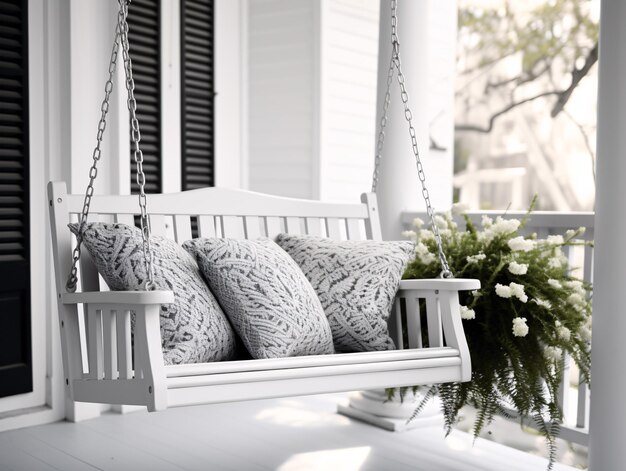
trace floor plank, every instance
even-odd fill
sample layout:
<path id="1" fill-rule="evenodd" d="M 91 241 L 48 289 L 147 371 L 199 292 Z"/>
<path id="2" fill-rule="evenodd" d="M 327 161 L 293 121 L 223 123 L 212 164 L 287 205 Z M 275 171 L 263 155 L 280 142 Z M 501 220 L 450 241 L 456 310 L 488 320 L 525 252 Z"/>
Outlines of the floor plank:
<path id="1" fill-rule="evenodd" d="M 339 394 L 170 409 L 159 413 L 136 412 L 124 415 L 108 414 L 99 418 L 75 424 L 59 423 L 0 433 L 0 471 L 47 470 L 59 469 L 73 471 L 92 470 L 243 470 L 316 471 L 320 470 L 355 471 L 393 470 L 398 471 L 525 471 L 546 469 L 547 460 L 481 439 L 475 440 L 465 432 L 455 431 L 445 440 L 442 427 L 432 426 L 400 433 L 388 432 L 336 414 L 337 403 L 346 401 L 346 395 Z M 557 464 L 554 471 L 570 471 L 575 468 Z"/>

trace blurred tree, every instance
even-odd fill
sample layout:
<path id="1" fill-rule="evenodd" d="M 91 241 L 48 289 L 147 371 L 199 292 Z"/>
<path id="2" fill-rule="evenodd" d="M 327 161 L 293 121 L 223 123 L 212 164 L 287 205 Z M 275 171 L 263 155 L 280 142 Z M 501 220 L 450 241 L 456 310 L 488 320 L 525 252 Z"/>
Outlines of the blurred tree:
<path id="1" fill-rule="evenodd" d="M 485 122 L 483 113 L 482 123 L 465 122 L 454 125 L 457 131 L 491 132 L 497 119 L 519 106 L 540 99 L 550 100 L 550 113 L 553 118 L 565 110 L 565 106 L 581 81 L 590 71 L 598 59 L 598 23 L 590 16 L 591 0 L 550 0 L 539 2 L 530 0 L 525 3 L 504 0 L 501 5 L 495 7 L 484 2 L 461 0 L 459 4 L 459 71 L 464 85 L 457 91 L 457 96 L 467 109 L 483 106 L 496 96 L 498 107 L 491 106 Z M 475 93 L 476 82 L 481 84 L 483 93 Z"/>

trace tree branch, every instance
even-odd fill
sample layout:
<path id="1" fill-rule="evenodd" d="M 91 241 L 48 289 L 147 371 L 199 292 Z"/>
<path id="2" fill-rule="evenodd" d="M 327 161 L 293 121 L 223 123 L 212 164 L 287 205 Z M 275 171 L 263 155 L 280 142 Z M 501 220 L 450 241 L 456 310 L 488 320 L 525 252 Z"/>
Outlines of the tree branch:
<path id="1" fill-rule="evenodd" d="M 455 125 L 455 130 L 460 131 L 471 131 L 485 133 L 491 132 L 497 119 L 501 116 L 507 113 L 516 107 L 535 100 L 541 98 L 554 95 L 561 95 L 563 91 L 554 90 L 552 91 L 544 92 L 534 96 L 518 101 L 511 103 L 499 111 L 493 114 L 489 119 L 488 125 L 484 127 L 468 124 L 461 124 Z"/>
<path id="2" fill-rule="evenodd" d="M 598 60 L 598 42 L 596 42 L 593 48 L 589 52 L 586 58 L 585 63 L 580 69 L 576 68 L 572 71 L 572 81 L 569 87 L 558 95 L 559 97 L 551 112 L 551 117 L 554 118 L 561 112 L 562 112 L 566 104 L 569 100 L 574 90 L 580 82 L 589 72 L 591 68 Z"/>
<path id="3" fill-rule="evenodd" d="M 491 88 L 492 89 L 496 89 L 514 83 L 516 87 L 520 86 L 533 81 L 538 78 L 545 73 L 549 72 L 552 64 L 548 61 L 544 61 L 545 63 L 544 67 L 537 72 L 530 71 L 525 74 L 523 73 L 516 76 L 501 80 L 502 81 L 494 82 L 488 81 L 485 87 L 485 92 L 489 92 Z"/>

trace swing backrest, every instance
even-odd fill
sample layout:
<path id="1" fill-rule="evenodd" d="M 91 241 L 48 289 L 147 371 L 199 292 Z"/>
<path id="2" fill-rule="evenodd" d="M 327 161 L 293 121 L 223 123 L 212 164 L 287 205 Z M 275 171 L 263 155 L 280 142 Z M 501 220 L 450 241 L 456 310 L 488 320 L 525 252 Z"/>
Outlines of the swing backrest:
<path id="1" fill-rule="evenodd" d="M 177 193 L 148 195 L 149 218 L 152 234 L 171 238 L 181 244 L 192 237 L 195 227 L 199 237 L 221 237 L 254 239 L 260 237 L 274 238 L 279 233 L 322 236 L 337 240 L 382 240 L 376 195 L 371 193 L 362 194 L 361 203 L 351 204 L 342 204 L 281 197 L 240 190 L 220 188 L 205 188 Z M 62 182 L 50 182 L 48 190 L 51 210 L 55 265 L 58 291 L 63 292 L 70 266 L 73 241 L 66 224 L 77 221 L 83 205 L 84 195 L 67 195 L 66 185 Z M 90 207 L 89 221 L 117 222 L 133 225 L 139 210 L 137 195 L 94 195 Z M 96 291 L 100 289 L 98 273 L 84 250 L 80 260 L 79 275 L 82 291 Z"/>

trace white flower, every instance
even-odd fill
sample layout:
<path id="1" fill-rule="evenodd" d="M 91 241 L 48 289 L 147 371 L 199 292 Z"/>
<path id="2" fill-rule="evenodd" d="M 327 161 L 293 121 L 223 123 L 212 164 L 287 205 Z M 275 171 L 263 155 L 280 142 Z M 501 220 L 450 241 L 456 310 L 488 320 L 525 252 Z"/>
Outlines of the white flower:
<path id="1" fill-rule="evenodd" d="M 571 336 L 571 332 L 570 329 L 564 326 L 558 326 L 557 330 L 557 334 L 560 339 L 564 341 L 569 341 Z"/>
<path id="2" fill-rule="evenodd" d="M 481 223 L 484 228 L 488 228 L 492 226 L 493 224 L 493 219 L 485 215 L 482 215 L 482 218 Z"/>
<path id="3" fill-rule="evenodd" d="M 440 229 L 440 231 L 439 232 L 442 239 L 447 239 L 451 237 L 452 235 L 452 231 L 449 229 L 447 229 L 443 228 L 445 229 Z"/>
<path id="4" fill-rule="evenodd" d="M 564 241 L 564 239 L 562 235 L 550 235 L 545 239 L 546 244 L 551 245 L 563 245 Z"/>
<path id="5" fill-rule="evenodd" d="M 456 203 L 452 205 L 451 212 L 454 215 L 461 215 L 466 213 L 469 209 L 469 205 L 468 205 L 464 203 Z"/>
<path id="6" fill-rule="evenodd" d="M 401 236 L 407 239 L 409 239 L 413 241 L 416 241 L 417 239 L 417 235 L 415 231 L 411 230 L 406 230 L 401 232 Z"/>
<path id="7" fill-rule="evenodd" d="M 481 253 L 475 255 L 469 256 L 466 257 L 467 263 L 472 264 L 478 263 L 478 262 L 486 259 L 486 254 L 485 254 L 481 252 Z"/>
<path id="8" fill-rule="evenodd" d="M 548 279 L 547 283 L 551 286 L 556 289 L 561 289 L 562 287 L 561 283 L 557 280 L 553 279 Z"/>
<path id="9" fill-rule="evenodd" d="M 424 254 L 418 254 L 418 257 L 421 263 L 425 264 L 423 265 L 428 265 L 436 261 L 437 259 L 434 254 L 428 252 Z"/>
<path id="10" fill-rule="evenodd" d="M 429 251 L 428 247 L 422 242 L 418 242 L 415 247 L 415 251 L 416 255 L 425 255 L 430 252 Z"/>
<path id="11" fill-rule="evenodd" d="M 591 341 L 592 335 L 591 329 L 587 326 L 581 326 L 578 331 L 579 336 L 584 340 L 584 341 L 589 342 Z"/>
<path id="12" fill-rule="evenodd" d="M 583 288 L 583 284 L 581 280 L 568 280 L 563 283 L 564 287 L 565 286 L 574 290 L 574 291 L 578 291 L 582 289 Z"/>
<path id="13" fill-rule="evenodd" d="M 489 244 L 494 238 L 496 234 L 489 228 L 488 228 L 483 231 L 477 233 L 477 237 L 480 242 L 484 242 L 485 244 Z"/>
<path id="14" fill-rule="evenodd" d="M 557 257 L 553 257 L 548 260 L 548 267 L 551 268 L 562 268 L 562 260 L 559 258 Z"/>
<path id="15" fill-rule="evenodd" d="M 504 234 L 516 232 L 519 227 L 521 223 L 518 219 L 504 219 L 498 215 L 494 224 L 490 228 L 494 233 L 499 234 Z"/>
<path id="16" fill-rule="evenodd" d="M 461 318 L 466 320 L 470 320 L 475 318 L 475 312 L 474 310 L 462 305 L 460 307 L 460 312 Z"/>
<path id="17" fill-rule="evenodd" d="M 579 235 L 583 235 L 585 233 L 586 229 L 586 228 L 582 226 L 578 228 L 577 231 Z"/>
<path id="18" fill-rule="evenodd" d="M 576 231 L 572 229 L 568 229 L 565 234 L 565 238 L 569 240 L 570 239 L 577 235 L 577 231 Z"/>
<path id="19" fill-rule="evenodd" d="M 522 264 L 518 263 L 515 261 L 511 261 L 508 266 L 508 270 L 513 274 L 518 275 L 523 275 L 527 273 L 528 268 L 528 264 Z"/>
<path id="20" fill-rule="evenodd" d="M 582 297 L 585 298 L 587 293 L 581 280 L 570 280 L 563 283 L 565 287 L 570 288 L 573 292 L 578 294 Z"/>
<path id="21" fill-rule="evenodd" d="M 526 318 L 517 317 L 513 319 L 513 324 L 512 331 L 514 336 L 519 337 L 524 337 L 529 333 L 529 328 L 526 322 Z"/>
<path id="22" fill-rule="evenodd" d="M 498 283 L 495 287 L 496 294 L 501 297 L 505 298 L 509 298 L 513 295 L 511 288 L 508 286 L 503 285 Z"/>
<path id="23" fill-rule="evenodd" d="M 428 230 L 424 230 L 420 231 L 420 239 L 423 241 L 427 241 L 436 239 L 435 238 L 434 234 L 432 231 Z"/>
<path id="24" fill-rule="evenodd" d="M 526 239 L 522 236 L 518 236 L 509 240 L 508 243 L 509 248 L 513 251 L 522 251 L 526 252 L 532 250 L 535 246 L 535 241 Z"/>
<path id="25" fill-rule="evenodd" d="M 511 282 L 509 285 L 510 288 L 513 296 L 517 297 L 520 301 L 525 303 L 529 300 L 524 290 L 524 285 L 519 284 L 517 283 Z"/>
<path id="26" fill-rule="evenodd" d="M 539 306 L 543 307 L 547 309 L 551 309 L 552 307 L 551 303 L 547 300 L 539 299 L 536 298 L 531 300 L 531 302 L 533 302 Z"/>
<path id="27" fill-rule="evenodd" d="M 434 222 L 436 226 L 440 229 L 447 229 L 448 227 L 448 223 L 446 219 L 443 216 L 439 215 L 435 215 L 434 218 Z"/>
<path id="28" fill-rule="evenodd" d="M 562 355 L 562 351 L 561 348 L 552 346 L 548 346 L 544 348 L 544 354 L 545 358 L 549 361 L 555 361 L 555 362 L 560 360 Z"/>
<path id="29" fill-rule="evenodd" d="M 583 297 L 578 293 L 572 293 L 567 299 L 568 303 L 574 306 L 580 306 L 585 304 L 585 301 Z"/>
<path id="30" fill-rule="evenodd" d="M 415 228 L 416 229 L 422 229 L 420 228 L 424 225 L 424 221 L 420 218 L 418 217 L 414 219 L 412 224 Z"/>

